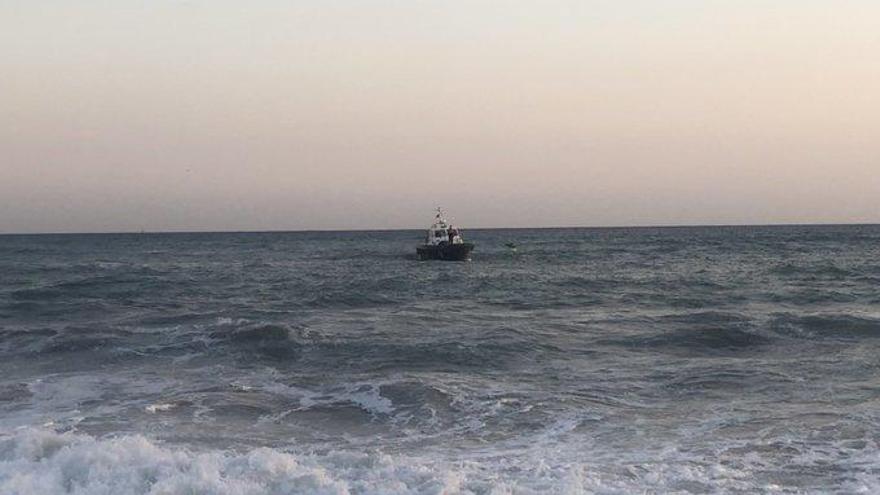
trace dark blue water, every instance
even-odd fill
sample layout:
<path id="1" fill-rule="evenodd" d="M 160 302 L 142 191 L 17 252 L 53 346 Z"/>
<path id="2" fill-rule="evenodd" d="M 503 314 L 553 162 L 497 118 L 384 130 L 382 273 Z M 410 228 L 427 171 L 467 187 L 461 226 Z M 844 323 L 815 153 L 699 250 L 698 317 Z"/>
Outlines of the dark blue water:
<path id="1" fill-rule="evenodd" d="M 465 233 L 477 246 L 471 263 L 418 262 L 413 255 L 423 232 L 0 236 L 0 494 L 129 493 L 281 494 L 286 493 L 532 493 L 877 492 L 880 480 L 880 227 L 872 226 L 631 229 L 476 230 Z M 517 242 L 516 253 L 503 244 Z"/>

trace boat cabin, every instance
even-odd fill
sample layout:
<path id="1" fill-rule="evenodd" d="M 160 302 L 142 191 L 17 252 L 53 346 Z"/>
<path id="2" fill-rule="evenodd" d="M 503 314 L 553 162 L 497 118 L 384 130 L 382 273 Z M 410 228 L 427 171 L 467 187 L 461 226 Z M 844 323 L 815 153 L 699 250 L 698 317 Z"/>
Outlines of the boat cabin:
<path id="1" fill-rule="evenodd" d="M 425 244 L 434 246 L 448 244 L 460 244 L 464 242 L 459 231 L 446 221 L 443 216 L 442 211 L 438 208 L 434 222 L 428 230 Z"/>

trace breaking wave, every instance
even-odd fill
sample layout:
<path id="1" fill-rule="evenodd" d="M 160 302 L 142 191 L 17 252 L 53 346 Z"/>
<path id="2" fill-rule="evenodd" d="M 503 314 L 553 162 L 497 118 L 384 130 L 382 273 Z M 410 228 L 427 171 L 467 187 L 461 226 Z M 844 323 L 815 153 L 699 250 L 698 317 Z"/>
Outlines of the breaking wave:
<path id="1" fill-rule="evenodd" d="M 583 467 L 578 465 L 536 466 L 516 476 L 506 475 L 475 461 L 453 462 L 430 458 L 367 452 L 336 451 L 320 454 L 301 454 L 268 448 L 257 448 L 242 452 L 227 450 L 194 451 L 161 444 L 140 435 L 101 439 L 82 434 L 62 433 L 28 428 L 0 438 L 0 495 L 41 495 L 57 493 L 80 495 L 151 495 L 184 493 L 222 495 L 287 495 L 297 493 L 337 495 L 355 494 L 494 493 L 533 493 L 539 491 L 580 493 L 586 486 Z"/>
<path id="2" fill-rule="evenodd" d="M 295 448 L 209 449 L 196 450 L 167 444 L 139 435 L 98 438 L 84 434 L 29 428 L 0 435 L 0 495 L 41 495 L 63 493 L 78 495 L 160 495 L 169 494 L 256 495 L 324 494 L 328 495 L 417 494 L 467 494 L 605 493 L 609 494 L 707 492 L 787 492 L 785 487 L 762 478 L 764 465 L 756 453 L 769 449 L 786 451 L 792 467 L 807 471 L 847 460 L 862 469 L 840 477 L 838 493 L 873 493 L 880 484 L 869 468 L 877 462 L 864 454 L 866 442 L 842 442 L 829 449 L 815 451 L 799 441 L 785 446 L 746 444 L 724 447 L 698 455 L 673 449 L 656 450 L 652 459 L 635 454 L 627 460 L 606 463 L 568 445 L 547 449 L 538 445 L 525 455 L 482 454 L 453 458 L 435 455 L 387 454 L 377 450 L 360 451 L 296 452 Z M 559 425 L 558 435 L 570 428 Z"/>

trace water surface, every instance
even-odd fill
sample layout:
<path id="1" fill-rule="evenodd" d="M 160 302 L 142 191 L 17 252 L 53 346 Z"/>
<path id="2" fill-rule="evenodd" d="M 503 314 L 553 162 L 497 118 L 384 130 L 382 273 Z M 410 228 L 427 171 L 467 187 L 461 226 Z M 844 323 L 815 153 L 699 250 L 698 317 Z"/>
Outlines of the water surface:
<path id="1" fill-rule="evenodd" d="M 414 256 L 422 231 L 381 232 L 0 236 L 0 494 L 89 493 L 547 493 L 872 492 L 880 489 L 880 226 L 825 226 L 815 227 L 475 230 L 464 233 L 478 246 L 470 263 L 418 262 Z M 516 253 L 503 244 L 517 242 Z"/>

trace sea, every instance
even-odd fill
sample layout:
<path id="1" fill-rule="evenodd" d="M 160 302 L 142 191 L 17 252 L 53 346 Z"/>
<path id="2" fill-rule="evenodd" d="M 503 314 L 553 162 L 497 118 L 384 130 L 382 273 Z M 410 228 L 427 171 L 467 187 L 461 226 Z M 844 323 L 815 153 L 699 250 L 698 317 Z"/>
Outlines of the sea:
<path id="1" fill-rule="evenodd" d="M 103 494 L 387 494 L 880 493 L 880 226 L 736 227 L 468 230 L 463 235 L 477 246 L 469 262 L 418 261 L 414 253 L 423 231 L 68 235 L 0 235 L 0 495 Z"/>

